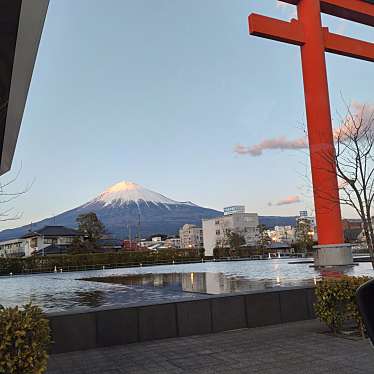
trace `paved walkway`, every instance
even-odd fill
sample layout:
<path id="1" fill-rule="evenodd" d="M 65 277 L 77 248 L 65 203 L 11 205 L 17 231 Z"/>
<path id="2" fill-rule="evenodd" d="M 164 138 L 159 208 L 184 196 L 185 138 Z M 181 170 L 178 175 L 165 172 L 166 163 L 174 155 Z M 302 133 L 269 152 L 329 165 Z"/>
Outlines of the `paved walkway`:
<path id="1" fill-rule="evenodd" d="M 127 345 L 51 356 L 48 374 L 123 374 L 128 373 L 139 374 L 150 373 L 154 374 L 175 373 L 204 373 L 208 374 L 223 373 L 305 374 L 353 374 L 374 373 L 374 350 L 367 341 L 333 337 L 322 333 L 325 329 L 315 320 L 261 328 L 240 330 L 208 335 L 163 340 Z"/>

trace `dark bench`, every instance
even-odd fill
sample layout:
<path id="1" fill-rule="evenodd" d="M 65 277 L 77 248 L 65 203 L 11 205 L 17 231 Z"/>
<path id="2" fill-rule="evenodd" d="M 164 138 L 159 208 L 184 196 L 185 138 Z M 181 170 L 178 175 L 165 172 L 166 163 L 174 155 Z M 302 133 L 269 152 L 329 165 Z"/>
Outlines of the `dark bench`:
<path id="1" fill-rule="evenodd" d="M 362 317 L 366 328 L 367 333 L 373 345 L 374 345 L 374 279 L 367 282 L 358 288 L 356 295 L 359 308 Z"/>

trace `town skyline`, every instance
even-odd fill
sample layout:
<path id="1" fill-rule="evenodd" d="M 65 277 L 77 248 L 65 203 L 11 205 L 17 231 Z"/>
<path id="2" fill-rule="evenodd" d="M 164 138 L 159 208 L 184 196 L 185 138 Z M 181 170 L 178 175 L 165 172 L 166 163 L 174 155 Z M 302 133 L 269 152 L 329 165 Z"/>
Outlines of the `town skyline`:
<path id="1" fill-rule="evenodd" d="M 28 231 L 46 226 L 60 226 L 75 227 L 77 223 L 76 219 L 80 214 L 91 212 L 100 215 L 108 216 L 106 209 L 111 210 L 109 215 L 116 227 L 112 233 L 113 227 L 108 231 L 115 236 L 123 236 L 130 227 L 137 229 L 139 224 L 144 229 L 144 224 L 149 218 L 149 208 L 166 210 L 166 213 L 175 207 L 180 210 L 181 215 L 174 215 L 172 221 L 176 227 L 170 231 L 170 227 L 163 229 L 158 229 L 160 233 L 172 235 L 176 228 L 184 224 L 201 224 L 202 220 L 225 216 L 231 209 L 235 210 L 239 209 L 246 213 L 255 214 L 262 218 L 261 224 L 269 228 L 276 226 L 284 226 L 291 225 L 291 221 L 303 215 L 314 217 L 314 213 L 305 209 L 301 209 L 293 214 L 286 216 L 273 214 L 264 215 L 259 212 L 252 211 L 244 205 L 239 203 L 223 206 L 219 209 L 215 209 L 205 206 L 196 204 L 189 200 L 175 200 L 163 194 L 149 189 L 131 181 L 122 181 L 109 187 L 92 198 L 53 216 L 44 217 L 37 221 L 32 221 L 25 224 L 19 224 L 0 231 L 0 235 L 4 239 L 19 236 L 22 231 Z M 157 212 L 152 220 L 152 224 L 161 227 L 164 220 L 169 221 L 171 217 L 159 217 Z M 278 205 L 293 205 L 294 201 L 291 196 L 290 200 L 280 201 Z M 152 230 L 145 236 L 155 233 L 157 229 Z M 18 218 L 15 222 L 21 222 Z M 183 212 L 184 207 L 188 210 Z M 117 216 L 117 221 L 113 218 Z"/>

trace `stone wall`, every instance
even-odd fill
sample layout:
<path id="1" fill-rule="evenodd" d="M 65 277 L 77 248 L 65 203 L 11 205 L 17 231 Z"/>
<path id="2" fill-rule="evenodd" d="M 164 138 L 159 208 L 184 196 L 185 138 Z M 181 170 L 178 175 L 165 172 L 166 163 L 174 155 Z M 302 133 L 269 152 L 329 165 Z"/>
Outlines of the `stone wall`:
<path id="1" fill-rule="evenodd" d="M 54 313 L 49 315 L 53 340 L 52 353 L 60 353 L 116 345 L 120 345 L 159 339 L 210 333 L 245 328 L 251 328 L 316 318 L 313 307 L 314 299 L 314 288 L 287 288 L 287 289 L 218 296 L 207 296 L 201 299 L 154 304 L 137 304 L 130 307 L 91 310 L 74 314 L 68 313 Z"/>

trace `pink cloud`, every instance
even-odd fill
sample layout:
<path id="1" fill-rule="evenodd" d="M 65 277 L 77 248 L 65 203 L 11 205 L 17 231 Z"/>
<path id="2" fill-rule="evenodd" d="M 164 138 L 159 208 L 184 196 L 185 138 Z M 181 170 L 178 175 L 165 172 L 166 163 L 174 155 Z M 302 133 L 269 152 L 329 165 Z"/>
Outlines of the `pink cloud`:
<path id="1" fill-rule="evenodd" d="M 242 155 L 248 154 L 252 156 L 261 156 L 264 150 L 287 150 L 294 149 L 292 150 L 300 149 L 304 149 L 308 147 L 307 139 L 303 137 L 298 139 L 290 140 L 285 137 L 280 137 L 276 138 L 267 139 L 255 145 L 247 147 L 239 144 L 235 148 L 235 153 Z"/>
<path id="2" fill-rule="evenodd" d="M 248 155 L 256 157 L 262 155 L 265 150 L 293 150 L 308 149 L 308 142 L 306 137 L 302 137 L 293 139 L 289 139 L 283 135 L 279 137 L 266 139 L 257 144 L 250 146 L 245 146 L 241 144 L 236 145 L 234 152 L 240 155 Z M 374 122 L 369 119 L 374 115 L 374 104 L 365 105 L 355 102 L 351 105 L 352 111 L 352 115 L 358 119 L 363 116 L 365 122 L 372 126 Z M 350 128 L 354 125 L 348 116 L 343 122 L 340 127 L 338 127 L 333 130 L 333 134 L 335 139 L 339 136 L 344 140 L 346 134 L 350 132 Z"/>
<path id="3" fill-rule="evenodd" d="M 278 206 L 290 205 L 293 204 L 300 203 L 301 201 L 300 197 L 296 195 L 291 195 L 275 203 L 271 203 L 271 202 L 267 205 L 271 206 L 273 205 Z"/>

